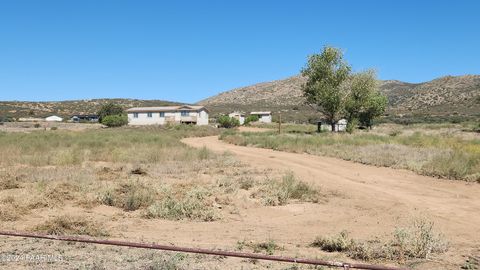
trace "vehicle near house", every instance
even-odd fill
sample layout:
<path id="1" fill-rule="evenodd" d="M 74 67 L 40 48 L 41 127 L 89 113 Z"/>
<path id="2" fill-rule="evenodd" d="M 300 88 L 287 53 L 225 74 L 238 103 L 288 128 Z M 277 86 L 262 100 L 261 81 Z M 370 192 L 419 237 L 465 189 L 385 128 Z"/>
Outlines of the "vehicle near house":
<path id="1" fill-rule="evenodd" d="M 51 115 L 53 116 L 49 116 L 45 118 L 45 121 L 50 122 L 62 122 L 63 120 L 63 118 L 55 115 Z"/>
<path id="2" fill-rule="evenodd" d="M 324 119 L 320 119 L 322 120 L 317 121 L 317 130 L 318 132 L 325 131 L 332 131 L 332 127 L 330 123 L 326 120 Z M 333 130 L 334 132 L 345 131 L 346 131 L 347 125 L 347 120 L 345 119 L 341 119 L 335 123 L 335 130 Z"/>
<path id="3" fill-rule="evenodd" d="M 250 115 L 254 115 L 258 116 L 258 122 L 263 123 L 271 123 L 272 121 L 272 115 L 270 111 L 265 111 L 261 112 L 261 111 L 259 112 L 251 112 Z"/>
<path id="4" fill-rule="evenodd" d="M 209 121 L 209 111 L 204 106 L 184 105 L 179 106 L 148 107 L 141 107 L 131 108 L 126 111 L 128 115 L 128 125 L 149 125 L 180 124 L 208 125 Z"/>
<path id="5" fill-rule="evenodd" d="M 94 114 L 88 115 L 89 114 L 85 115 L 73 115 L 70 120 L 70 121 L 75 123 L 86 122 L 99 122 L 99 116 Z"/>
<path id="6" fill-rule="evenodd" d="M 233 112 L 228 115 L 228 116 L 232 118 L 237 118 L 235 119 L 239 120 L 240 125 L 243 125 L 245 122 L 245 113 L 241 112 Z"/>

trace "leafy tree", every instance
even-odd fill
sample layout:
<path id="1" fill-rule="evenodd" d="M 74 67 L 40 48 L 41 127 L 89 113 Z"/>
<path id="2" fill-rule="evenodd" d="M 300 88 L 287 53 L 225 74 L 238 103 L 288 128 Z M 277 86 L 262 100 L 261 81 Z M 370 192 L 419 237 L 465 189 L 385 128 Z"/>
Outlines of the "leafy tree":
<path id="1" fill-rule="evenodd" d="M 117 127 L 122 126 L 128 124 L 128 120 L 127 115 L 123 114 L 119 114 L 117 115 L 110 115 L 104 116 L 101 123 L 109 127 Z"/>
<path id="2" fill-rule="evenodd" d="M 302 75 L 307 77 L 307 81 L 302 88 L 304 96 L 309 104 L 316 107 L 317 110 L 323 113 L 332 126 L 332 131 L 334 130 L 335 124 L 343 115 L 345 105 L 346 95 L 345 82 L 349 79 L 351 71 L 351 67 L 344 61 L 342 52 L 339 49 L 325 46 L 321 54 L 315 54 L 309 57 L 306 67 L 301 70 Z"/>
<path id="3" fill-rule="evenodd" d="M 351 78 L 348 88 L 349 90 L 345 106 L 346 117 L 350 126 L 349 132 L 353 131 L 353 125 L 357 124 L 359 119 L 361 125 L 371 128 L 372 120 L 384 113 L 387 105 L 387 98 L 379 92 L 375 73 L 372 70 L 355 74 Z"/>
<path id="4" fill-rule="evenodd" d="M 102 121 L 105 116 L 114 115 L 120 115 L 124 114 L 124 110 L 121 106 L 110 102 L 110 103 L 105 104 L 102 106 L 98 112 L 99 120 L 102 124 L 104 122 Z"/>
<path id="5" fill-rule="evenodd" d="M 346 118 L 348 122 L 347 127 L 347 131 L 352 132 L 354 128 L 359 122 L 364 126 L 371 127 L 373 119 L 384 113 L 387 105 L 387 99 L 378 90 L 375 72 L 369 71 L 352 74 L 350 66 L 343 60 L 342 52 L 338 49 L 329 47 L 325 47 L 321 54 L 316 54 L 309 57 L 307 65 L 302 71 L 302 75 L 307 77 L 307 81 L 303 88 L 303 92 L 308 104 L 316 106 L 317 110 L 323 113 L 332 126 L 332 132 L 334 129 L 335 123 L 342 118 Z"/>
<path id="6" fill-rule="evenodd" d="M 361 124 L 371 129 L 373 123 L 373 119 L 377 117 L 382 115 L 385 111 L 387 106 L 388 101 L 386 96 L 377 91 L 371 94 L 369 98 L 366 102 L 365 106 L 362 112 L 360 112 L 359 117 Z"/>
<path id="7" fill-rule="evenodd" d="M 239 120 L 235 118 L 227 116 L 228 115 L 223 115 L 218 117 L 218 122 L 220 126 L 220 127 L 227 128 L 231 128 L 239 126 L 240 124 Z"/>
<path id="8" fill-rule="evenodd" d="M 252 122 L 257 122 L 259 119 L 258 115 L 248 115 L 250 116 L 246 117 L 244 124 L 247 125 Z"/>

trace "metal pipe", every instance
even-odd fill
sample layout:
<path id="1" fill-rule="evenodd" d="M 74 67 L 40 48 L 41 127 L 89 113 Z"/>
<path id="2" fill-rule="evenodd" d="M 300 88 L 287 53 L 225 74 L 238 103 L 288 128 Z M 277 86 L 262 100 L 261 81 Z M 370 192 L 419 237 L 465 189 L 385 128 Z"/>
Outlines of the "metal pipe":
<path id="1" fill-rule="evenodd" d="M 238 252 L 228 251 L 214 250 L 198 248 L 181 247 L 155 244 L 140 243 L 112 240 L 103 240 L 71 236 L 62 236 L 38 234 L 25 232 L 16 232 L 0 231 L 0 235 L 17 237 L 46 239 L 51 240 L 77 242 L 97 244 L 138 248 L 162 250 L 180 252 L 233 257 L 245 258 L 263 260 L 284 262 L 317 265 L 333 267 L 341 267 L 345 269 L 385 270 L 407 270 L 404 268 L 390 267 L 386 266 L 351 263 L 346 263 L 320 260 L 316 259 L 307 259 L 277 256 Z"/>

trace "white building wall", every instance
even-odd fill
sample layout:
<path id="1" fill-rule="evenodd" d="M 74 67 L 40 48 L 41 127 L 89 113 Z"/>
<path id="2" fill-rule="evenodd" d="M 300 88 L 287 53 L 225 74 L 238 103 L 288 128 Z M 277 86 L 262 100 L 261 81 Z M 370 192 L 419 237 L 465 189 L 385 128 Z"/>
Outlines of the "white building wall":
<path id="1" fill-rule="evenodd" d="M 270 115 L 259 115 L 259 122 L 264 123 L 271 123 L 272 121 L 272 116 Z"/>
<path id="2" fill-rule="evenodd" d="M 164 112 L 164 116 L 160 118 L 160 112 L 152 112 L 152 117 L 148 117 L 148 112 L 139 112 L 138 117 L 134 117 L 135 113 L 131 112 L 128 113 L 128 125 L 163 125 L 169 122 L 174 123 L 182 123 L 182 118 L 180 110 L 174 112 Z M 183 120 L 187 119 L 191 117 L 196 118 L 197 125 L 208 125 L 208 114 L 205 110 L 201 110 L 199 113 L 194 111 L 189 111 L 188 117 L 183 117 Z"/>

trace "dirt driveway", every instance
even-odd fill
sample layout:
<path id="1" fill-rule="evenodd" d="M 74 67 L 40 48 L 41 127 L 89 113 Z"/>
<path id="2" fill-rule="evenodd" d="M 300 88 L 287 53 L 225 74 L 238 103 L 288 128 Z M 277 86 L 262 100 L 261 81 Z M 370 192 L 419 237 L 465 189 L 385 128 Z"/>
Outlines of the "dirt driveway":
<path id="1" fill-rule="evenodd" d="M 344 229 L 349 230 L 353 238 L 367 238 L 389 233 L 397 226 L 419 216 L 426 216 L 435 222 L 438 229 L 445 234 L 452 247 L 444 257 L 446 265 L 452 262 L 459 264 L 466 260 L 463 256 L 480 253 L 480 184 L 437 179 L 418 175 L 409 171 L 375 167 L 332 158 L 276 151 L 265 149 L 236 146 L 219 141 L 216 136 L 199 138 L 187 138 L 182 141 L 192 147 L 206 147 L 214 151 L 228 151 L 235 154 L 237 158 L 258 168 L 291 171 L 303 180 L 318 184 L 323 190 L 336 194 L 339 199 L 318 210 L 317 222 L 310 224 L 303 224 L 304 230 L 294 226 L 290 228 L 292 235 L 302 238 L 304 233 L 310 234 L 314 231 L 321 233 L 329 232 L 334 233 Z"/>

